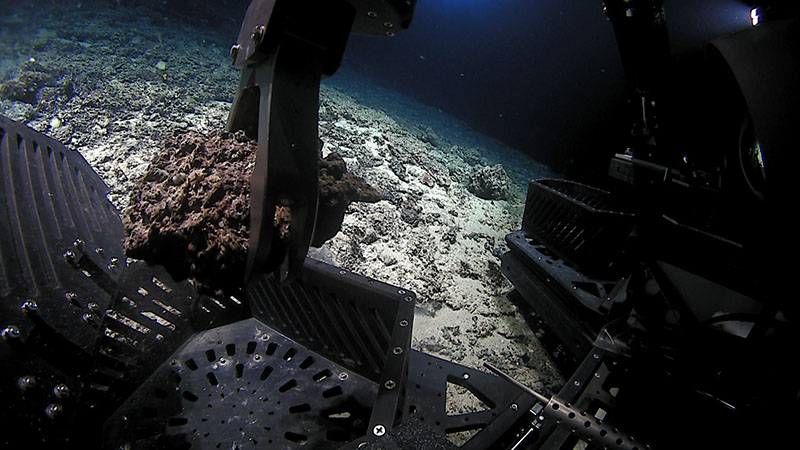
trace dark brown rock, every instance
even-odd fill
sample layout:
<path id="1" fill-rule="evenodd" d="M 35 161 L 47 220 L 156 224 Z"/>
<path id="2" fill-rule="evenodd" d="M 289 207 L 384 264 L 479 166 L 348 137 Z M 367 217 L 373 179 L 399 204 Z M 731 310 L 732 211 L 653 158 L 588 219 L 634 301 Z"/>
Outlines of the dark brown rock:
<path id="1" fill-rule="evenodd" d="M 256 143 L 241 133 L 216 132 L 206 135 L 191 131 L 173 133 L 165 139 L 163 150 L 131 192 L 129 207 L 123 217 L 126 234 L 125 248 L 127 256 L 164 266 L 178 279 L 192 278 L 201 291 L 216 293 L 237 293 L 243 286 L 249 234 L 249 183 L 255 161 Z M 320 193 L 317 222 L 313 244 L 319 246 L 339 231 L 346 208 L 353 201 L 375 202 L 382 198 L 379 193 L 347 172 L 346 164 L 339 154 L 332 154 L 320 161 Z"/>
<path id="2" fill-rule="evenodd" d="M 123 218 L 127 237 L 125 247 L 128 256 L 164 265 L 177 279 L 194 278 L 201 290 L 237 291 L 242 285 L 247 252 L 249 221 L 249 180 L 255 160 L 255 142 L 249 141 L 243 133 L 213 133 L 209 135 L 190 131 L 175 133 L 164 140 L 164 149 L 152 163 L 149 170 L 131 192 L 130 205 Z"/>
<path id="3" fill-rule="evenodd" d="M 325 158 L 320 160 L 319 196 L 318 205 L 318 217 L 311 246 L 320 247 L 324 242 L 337 234 L 340 229 L 347 206 L 352 202 L 376 202 L 381 200 L 381 194 L 370 186 L 356 178 L 347 171 L 346 163 L 338 153 L 331 153 Z"/>

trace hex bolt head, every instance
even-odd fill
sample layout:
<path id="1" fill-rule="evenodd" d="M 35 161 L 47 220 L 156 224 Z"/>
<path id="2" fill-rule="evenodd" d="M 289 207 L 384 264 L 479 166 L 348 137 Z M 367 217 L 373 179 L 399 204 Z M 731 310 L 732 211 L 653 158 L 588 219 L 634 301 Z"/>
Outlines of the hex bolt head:
<path id="1" fill-rule="evenodd" d="M 373 429 L 373 434 L 376 436 L 383 436 L 386 432 L 386 430 L 384 426 L 380 424 L 377 424 Z"/>
<path id="2" fill-rule="evenodd" d="M 83 250 L 85 246 L 85 242 L 81 239 L 80 238 L 76 238 L 73 243 L 73 246 L 77 249 L 81 251 Z"/>

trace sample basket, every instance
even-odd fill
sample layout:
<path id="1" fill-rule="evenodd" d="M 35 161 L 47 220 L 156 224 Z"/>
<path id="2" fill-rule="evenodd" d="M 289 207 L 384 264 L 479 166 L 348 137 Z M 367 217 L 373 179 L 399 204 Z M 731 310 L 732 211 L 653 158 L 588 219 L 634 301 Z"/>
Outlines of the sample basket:
<path id="1" fill-rule="evenodd" d="M 523 219 L 522 227 L 526 234 L 545 245 L 554 253 L 568 263 L 583 271 L 594 273 L 607 271 L 617 259 L 626 240 L 635 226 L 635 215 L 621 210 L 614 202 L 610 193 L 596 188 L 567 180 L 539 179 L 530 182 Z"/>

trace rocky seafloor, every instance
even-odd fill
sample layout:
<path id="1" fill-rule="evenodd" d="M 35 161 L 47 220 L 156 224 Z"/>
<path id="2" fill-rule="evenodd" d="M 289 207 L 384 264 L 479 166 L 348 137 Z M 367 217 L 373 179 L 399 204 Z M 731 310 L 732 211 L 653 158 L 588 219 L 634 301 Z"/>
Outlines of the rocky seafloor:
<path id="1" fill-rule="evenodd" d="M 503 236 L 520 227 L 528 179 L 551 175 L 549 170 L 522 153 L 479 134 L 441 112 L 353 75 L 346 61 L 340 73 L 323 83 L 320 100 L 319 126 L 323 155 L 336 151 L 345 159 L 349 171 L 381 192 L 381 202 L 350 204 L 340 233 L 310 255 L 361 274 L 414 291 L 419 298 L 412 347 L 478 369 L 487 361 L 534 389 L 549 394 L 559 389 L 564 380 L 516 306 L 504 295 L 513 288 L 500 272 L 500 256 L 507 250 Z M 81 152 L 110 187 L 109 199 L 121 210 L 127 207 L 130 188 L 145 172 L 162 147 L 163 138 L 175 130 L 192 130 L 204 133 L 223 129 L 238 80 L 238 72 L 230 66 L 227 50 L 238 29 L 238 23 L 216 28 L 202 27 L 141 8 L 118 7 L 105 9 L 72 6 L 68 15 L 48 2 L 23 3 L 0 14 L 0 114 L 25 123 Z"/>

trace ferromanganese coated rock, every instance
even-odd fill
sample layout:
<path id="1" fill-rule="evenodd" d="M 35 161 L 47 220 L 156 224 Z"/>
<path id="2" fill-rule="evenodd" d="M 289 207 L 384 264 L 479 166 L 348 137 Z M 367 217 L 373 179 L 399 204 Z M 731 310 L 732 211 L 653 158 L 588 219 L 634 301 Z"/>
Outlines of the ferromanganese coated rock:
<path id="1" fill-rule="evenodd" d="M 213 132 L 208 135 L 192 131 L 176 132 L 165 139 L 163 150 L 151 164 L 146 174 L 133 188 L 123 219 L 126 233 L 125 249 L 127 256 L 163 266 L 177 279 L 191 278 L 200 291 L 215 293 L 235 293 L 243 287 L 249 232 L 249 195 L 250 179 L 255 162 L 256 143 L 242 133 Z M 382 198 L 377 191 L 348 173 L 344 160 L 338 154 L 332 153 L 320 161 L 320 193 L 317 223 L 313 244 L 318 246 L 338 233 L 347 207 L 353 201 L 377 202 Z"/>
<path id="2" fill-rule="evenodd" d="M 129 206 L 123 218 L 126 234 L 125 249 L 127 256 L 164 266 L 178 279 L 193 278 L 202 290 L 234 291 L 241 287 L 246 260 L 249 223 L 249 181 L 255 161 L 255 142 L 248 139 L 243 132 L 233 134 L 222 132 L 206 135 L 196 132 L 175 132 L 164 140 L 163 150 L 152 162 L 147 173 L 134 187 L 131 193 Z"/>

